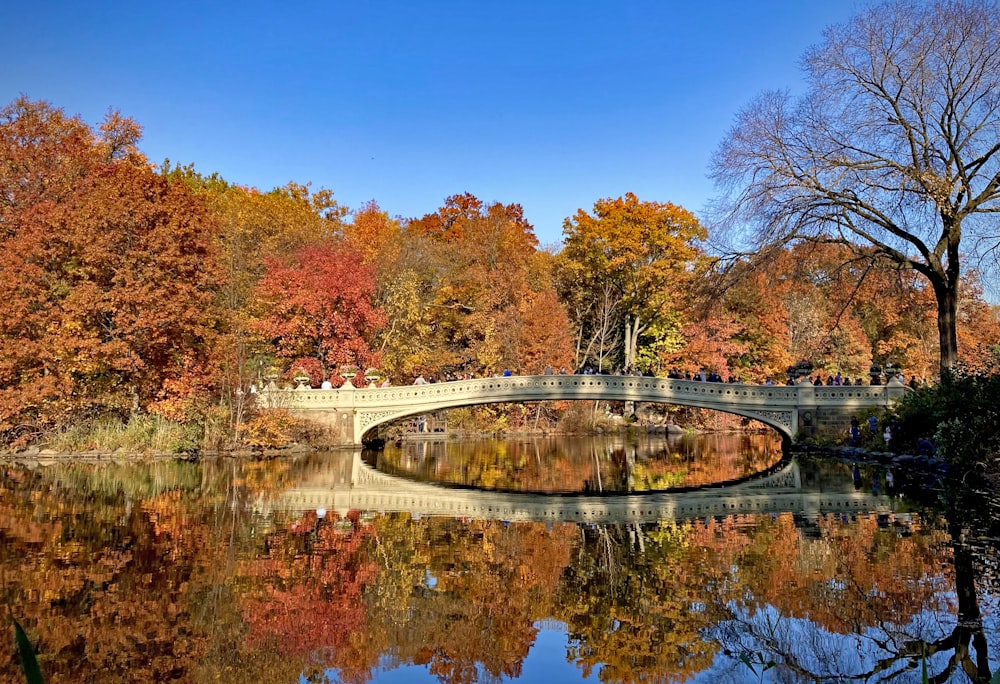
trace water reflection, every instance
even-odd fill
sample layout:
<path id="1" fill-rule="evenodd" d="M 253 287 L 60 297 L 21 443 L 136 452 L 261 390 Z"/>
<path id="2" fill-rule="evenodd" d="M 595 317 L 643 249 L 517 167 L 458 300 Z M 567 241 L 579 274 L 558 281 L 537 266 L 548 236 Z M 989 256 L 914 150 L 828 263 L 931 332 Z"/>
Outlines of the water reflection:
<path id="1" fill-rule="evenodd" d="M 664 435 L 619 435 L 600 438 L 588 437 L 529 438 L 522 440 L 502 440 L 464 441 L 419 439 L 403 442 L 382 452 L 365 452 L 366 462 L 384 472 L 420 481 L 506 492 L 563 493 L 624 493 L 679 490 L 740 480 L 773 468 L 782 458 L 780 438 L 769 432 L 765 434 Z"/>
<path id="2" fill-rule="evenodd" d="M 383 681 L 388 671 L 403 675 L 401 681 L 491 682 L 503 679 L 624 682 L 655 681 L 738 682 L 919 681 L 925 663 L 931 681 L 987 681 L 996 664 L 996 535 L 988 501 L 964 492 L 947 506 L 854 490 L 852 464 L 800 461 L 800 498 L 860 497 L 867 509 L 806 515 L 785 511 L 602 523 L 524 522 L 355 509 L 304 510 L 282 504 L 301 494 L 314 496 L 320 486 L 349 492 L 359 471 L 352 453 L 252 462 L 221 460 L 202 463 L 7 465 L 0 469 L 0 542 L 4 600 L 39 645 L 39 660 L 49 682 L 200 681 Z M 0 680 L 20 681 L 11 639 L 0 639 Z M 883 470 L 861 465 L 862 482 L 884 478 Z"/>

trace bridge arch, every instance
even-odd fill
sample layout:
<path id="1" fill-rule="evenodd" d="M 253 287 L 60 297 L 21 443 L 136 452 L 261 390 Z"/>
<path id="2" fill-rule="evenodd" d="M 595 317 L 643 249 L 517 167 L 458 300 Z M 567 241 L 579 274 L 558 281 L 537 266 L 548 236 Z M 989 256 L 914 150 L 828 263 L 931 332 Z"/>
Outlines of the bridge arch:
<path id="1" fill-rule="evenodd" d="M 382 388 L 355 388 L 349 384 L 337 390 L 290 389 L 266 388 L 257 395 L 262 407 L 283 407 L 300 416 L 324 422 L 344 445 L 360 444 L 364 435 L 380 425 L 402 418 L 445 409 L 484 404 L 560 400 L 628 401 L 662 403 L 717 410 L 757 420 L 774 428 L 787 440 L 795 439 L 801 424 L 809 426 L 819 411 L 850 413 L 888 406 L 906 393 L 906 388 L 894 379 L 884 386 L 815 387 L 809 384 L 787 386 L 731 384 L 633 376 L 575 375 L 542 375 L 501 377 Z"/>
<path id="2" fill-rule="evenodd" d="M 446 409 L 494 403 L 508 403 L 562 400 L 593 401 L 627 401 L 670 404 L 721 411 L 760 421 L 778 431 L 784 438 L 792 438 L 797 429 L 796 398 L 795 388 L 700 382 L 635 376 L 553 375 L 549 376 L 518 376 L 490 378 L 379 389 L 356 389 L 359 424 L 363 436 L 379 426 L 400 419 Z M 384 404 L 377 409 L 364 407 L 372 399 Z M 391 408 L 384 405 L 393 401 L 402 404 Z"/>
<path id="3" fill-rule="evenodd" d="M 796 463 L 792 459 L 772 473 L 723 487 L 706 487 L 684 492 L 649 492 L 630 494 L 568 496 L 524 493 L 506 493 L 435 485 L 381 473 L 361 461 L 361 450 L 352 453 L 342 453 L 341 458 L 352 461 L 348 468 L 337 466 L 329 459 L 309 477 L 267 504 L 281 509 L 299 511 L 322 509 L 347 516 L 350 511 L 378 513 L 407 512 L 413 515 L 544 522 L 611 523 L 652 522 L 747 514 L 790 512 L 810 517 L 832 513 L 893 512 L 896 501 L 888 496 L 856 491 L 841 493 L 817 490 L 802 480 Z"/>

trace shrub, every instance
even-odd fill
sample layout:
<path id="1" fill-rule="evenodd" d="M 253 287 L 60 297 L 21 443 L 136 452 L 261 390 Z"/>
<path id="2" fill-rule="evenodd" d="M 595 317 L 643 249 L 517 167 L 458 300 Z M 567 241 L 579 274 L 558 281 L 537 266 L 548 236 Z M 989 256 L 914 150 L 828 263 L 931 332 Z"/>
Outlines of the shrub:
<path id="1" fill-rule="evenodd" d="M 974 469 L 1000 470 L 1000 375 L 956 373 L 937 386 L 918 389 L 903 400 L 898 407 L 899 427 L 898 439 L 903 446 L 913 447 L 921 437 L 932 438 L 940 456 L 963 471 Z"/>
<path id="2" fill-rule="evenodd" d="M 307 421 L 293 417 L 289 412 L 283 409 L 270 409 L 262 411 L 245 423 L 242 435 L 244 444 L 251 447 L 260 449 L 281 448 L 299 442 L 307 442 L 315 438 L 315 428 Z"/>

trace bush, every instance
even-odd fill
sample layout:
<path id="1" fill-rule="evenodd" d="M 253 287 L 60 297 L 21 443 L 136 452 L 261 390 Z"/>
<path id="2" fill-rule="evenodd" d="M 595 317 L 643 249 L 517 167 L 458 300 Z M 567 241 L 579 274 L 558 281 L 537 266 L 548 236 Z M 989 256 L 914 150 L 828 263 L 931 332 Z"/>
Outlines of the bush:
<path id="1" fill-rule="evenodd" d="M 931 438 L 938 451 L 938 455 L 962 471 L 987 469 L 992 472 L 1000 471 L 1000 374 L 956 374 L 934 387 L 920 388 L 905 398 L 898 407 L 899 431 L 898 438 L 902 447 L 914 448 L 919 438 Z"/>
<path id="2" fill-rule="evenodd" d="M 295 418 L 287 411 L 283 409 L 269 409 L 260 412 L 245 424 L 242 435 L 243 444 L 258 449 L 266 449 L 281 448 L 299 442 L 309 442 L 317 438 L 316 431 L 308 421 Z"/>

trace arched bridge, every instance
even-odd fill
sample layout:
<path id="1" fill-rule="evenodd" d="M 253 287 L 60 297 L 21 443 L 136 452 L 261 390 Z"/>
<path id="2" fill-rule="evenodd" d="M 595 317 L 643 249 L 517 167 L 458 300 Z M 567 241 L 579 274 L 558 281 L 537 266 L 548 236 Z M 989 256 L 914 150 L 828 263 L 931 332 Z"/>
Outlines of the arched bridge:
<path id="1" fill-rule="evenodd" d="M 271 408 L 286 408 L 294 414 L 320 422 L 330 428 L 333 440 L 345 445 L 361 444 L 365 435 L 380 425 L 403 418 L 450 408 L 493 403 L 571 400 L 653 402 L 717 410 L 757 420 L 774 428 L 790 441 L 801 431 L 813 431 L 821 421 L 833 416 L 839 417 L 890 405 L 905 394 L 907 388 L 894 378 L 885 386 L 750 385 L 632 376 L 580 375 L 539 375 L 488 378 L 383 388 L 355 388 L 348 383 L 340 389 L 287 389 L 267 388 L 258 394 L 259 405 Z"/>

